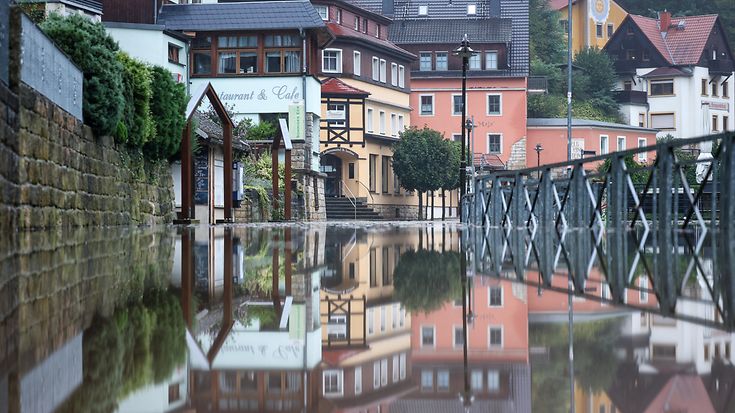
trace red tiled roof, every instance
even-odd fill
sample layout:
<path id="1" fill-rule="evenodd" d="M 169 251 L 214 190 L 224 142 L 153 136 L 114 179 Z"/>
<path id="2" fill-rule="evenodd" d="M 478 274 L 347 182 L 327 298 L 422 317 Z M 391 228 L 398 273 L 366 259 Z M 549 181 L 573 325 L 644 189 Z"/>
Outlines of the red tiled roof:
<path id="1" fill-rule="evenodd" d="M 549 5 L 550 9 L 555 10 L 560 10 L 568 6 L 568 0 L 549 0 Z M 576 0 L 572 0 L 572 4 L 576 4 Z"/>
<path id="2" fill-rule="evenodd" d="M 643 33 L 653 44 L 659 52 L 671 65 L 686 65 L 698 63 L 718 16 L 714 15 L 688 16 L 671 19 L 671 24 L 665 33 L 659 30 L 659 20 L 637 15 L 630 15 L 630 17 Z M 682 29 L 678 28 L 680 22 L 684 22 Z"/>
<path id="3" fill-rule="evenodd" d="M 647 407 L 646 412 L 680 411 L 682 412 L 691 411 L 695 411 L 704 413 L 715 412 L 708 394 L 700 377 L 695 375 L 674 375 L 661 390 L 653 401 Z"/>
<path id="4" fill-rule="evenodd" d="M 331 77 L 323 81 L 321 88 L 322 94 L 350 95 L 358 95 L 368 97 L 370 93 L 357 88 L 351 86 L 345 83 L 339 79 Z"/>
<path id="5" fill-rule="evenodd" d="M 351 28 L 333 22 L 329 22 L 327 26 L 337 38 L 343 37 L 348 38 L 352 38 L 366 41 L 375 45 L 386 48 L 403 55 L 407 58 L 416 60 L 417 56 L 397 46 L 389 41 L 377 38 L 371 35 L 354 30 Z"/>

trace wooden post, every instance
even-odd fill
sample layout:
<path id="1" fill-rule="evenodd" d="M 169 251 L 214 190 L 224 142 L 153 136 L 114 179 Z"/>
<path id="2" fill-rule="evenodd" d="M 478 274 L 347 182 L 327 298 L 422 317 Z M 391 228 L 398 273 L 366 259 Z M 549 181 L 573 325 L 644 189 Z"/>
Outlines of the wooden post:
<path id="1" fill-rule="evenodd" d="M 272 201 L 273 213 L 270 220 L 275 220 L 273 215 L 278 208 L 279 189 L 278 186 L 278 147 L 275 143 L 271 148 L 272 166 L 271 164 L 272 180 Z"/>
<path id="2" fill-rule="evenodd" d="M 291 150 L 286 148 L 285 153 L 285 168 L 284 185 L 285 189 L 284 198 L 284 220 L 291 220 L 291 178 L 292 173 Z"/>
<path id="3" fill-rule="evenodd" d="M 224 218 L 226 222 L 233 222 L 233 172 L 232 135 L 232 125 L 228 122 L 223 120 L 224 156 L 224 190 L 225 194 L 224 201 Z"/>
<path id="4" fill-rule="evenodd" d="M 183 220 L 193 219 L 194 215 L 192 212 L 193 206 L 193 193 L 192 189 L 193 179 L 191 144 L 190 140 L 191 122 L 187 121 L 186 125 L 182 133 L 181 156 L 181 211 L 180 218 Z"/>
<path id="5" fill-rule="evenodd" d="M 286 227 L 285 231 L 284 240 L 285 247 L 284 245 L 285 254 L 284 258 L 285 274 L 285 295 L 288 296 L 292 295 L 292 258 L 291 235 L 291 229 Z M 286 181 L 288 182 L 288 178 Z"/>
<path id="6" fill-rule="evenodd" d="M 181 304 L 185 323 L 190 329 L 192 326 L 192 312 L 190 307 L 193 292 L 193 288 L 192 284 L 194 279 L 194 258 L 193 254 L 194 234 L 193 229 L 187 227 L 183 229 L 181 240 L 181 291 Z"/>
<path id="7" fill-rule="evenodd" d="M 279 291 L 279 278 L 278 280 L 279 272 L 279 247 L 278 249 L 279 236 L 276 234 L 273 241 L 272 272 L 272 294 L 271 294 L 274 304 L 274 309 L 280 318 L 281 312 L 281 307 Z"/>

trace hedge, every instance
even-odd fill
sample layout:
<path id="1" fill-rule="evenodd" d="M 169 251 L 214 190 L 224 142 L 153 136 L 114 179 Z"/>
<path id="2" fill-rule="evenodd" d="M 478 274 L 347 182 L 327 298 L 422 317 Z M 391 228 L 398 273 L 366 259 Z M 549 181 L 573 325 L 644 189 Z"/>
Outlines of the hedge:
<path id="1" fill-rule="evenodd" d="M 178 152 L 185 122 L 184 113 L 186 109 L 187 97 L 184 85 L 174 81 L 171 72 L 159 66 L 151 68 L 152 78 L 152 94 L 150 107 L 155 125 L 156 134 L 144 147 L 144 152 L 148 156 L 154 158 L 169 158 Z"/>
<path id="2" fill-rule="evenodd" d="M 155 126 L 151 115 L 150 104 L 152 93 L 152 77 L 149 66 L 123 52 L 118 52 L 118 58 L 123 67 L 122 77 L 124 86 L 124 95 L 125 99 L 124 114 L 122 121 L 129 141 L 116 134 L 117 141 L 135 147 L 139 147 L 152 139 L 155 134 Z"/>

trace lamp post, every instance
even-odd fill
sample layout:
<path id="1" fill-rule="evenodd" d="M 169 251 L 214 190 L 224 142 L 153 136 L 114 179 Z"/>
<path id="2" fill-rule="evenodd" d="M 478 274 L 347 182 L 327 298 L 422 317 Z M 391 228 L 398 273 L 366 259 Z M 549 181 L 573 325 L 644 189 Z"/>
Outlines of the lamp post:
<path id="1" fill-rule="evenodd" d="M 465 34 L 459 47 L 453 51 L 453 55 L 461 57 L 462 61 L 462 109 L 461 128 L 462 132 L 461 151 L 460 178 L 460 207 L 466 193 L 466 169 L 467 165 L 466 158 L 466 110 L 466 75 L 469 59 L 469 58 L 476 53 L 470 48 L 467 34 Z M 460 213 L 460 218 L 462 221 L 462 217 Z"/>
<path id="2" fill-rule="evenodd" d="M 537 145 L 536 143 L 534 150 L 536 151 L 537 155 L 537 168 L 540 167 L 540 154 L 543 149 L 542 145 L 539 142 Z M 540 170 L 539 172 L 539 178 L 540 176 Z"/>

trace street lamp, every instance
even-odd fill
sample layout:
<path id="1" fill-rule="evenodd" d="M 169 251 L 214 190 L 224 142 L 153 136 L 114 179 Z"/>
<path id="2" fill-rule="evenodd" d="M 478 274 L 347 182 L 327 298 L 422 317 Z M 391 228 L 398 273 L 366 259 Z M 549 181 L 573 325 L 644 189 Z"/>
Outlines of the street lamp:
<path id="1" fill-rule="evenodd" d="M 537 168 L 541 167 L 540 166 L 540 154 L 543 149 L 542 145 L 539 143 L 538 142 L 535 146 L 534 150 L 536 151 L 537 155 Z M 541 172 L 539 171 L 541 170 L 537 171 L 537 177 L 540 181 Z"/>
<path id="2" fill-rule="evenodd" d="M 459 47 L 453 51 L 453 55 L 458 56 L 462 58 L 462 111 L 461 128 L 462 132 L 461 151 L 460 178 L 460 205 L 466 193 L 466 169 L 467 165 L 466 158 L 466 102 L 466 74 L 468 66 L 469 58 L 475 54 L 474 50 L 469 45 L 467 34 L 464 34 L 463 38 Z"/>

